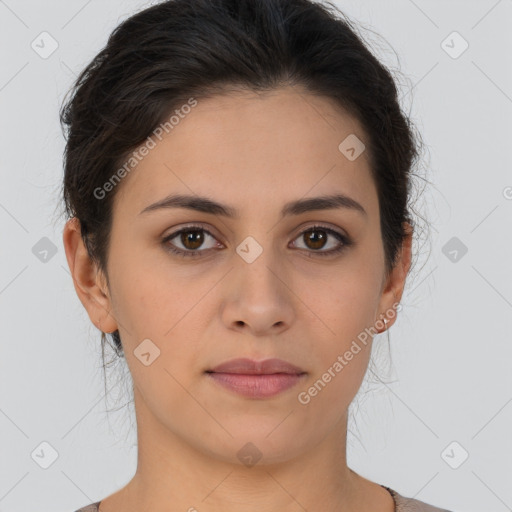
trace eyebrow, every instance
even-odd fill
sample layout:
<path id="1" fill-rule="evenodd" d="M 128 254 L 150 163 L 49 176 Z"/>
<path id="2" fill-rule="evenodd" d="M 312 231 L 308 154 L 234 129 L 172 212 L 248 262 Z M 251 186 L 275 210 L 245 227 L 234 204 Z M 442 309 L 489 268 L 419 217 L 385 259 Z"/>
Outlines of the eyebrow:
<path id="1" fill-rule="evenodd" d="M 172 208 L 183 208 L 225 217 L 230 218 L 239 218 L 238 212 L 235 208 L 221 204 L 209 198 L 195 195 L 170 195 L 142 209 L 139 215 L 156 210 Z M 292 215 L 299 215 L 306 212 L 312 211 L 334 209 L 346 209 L 356 211 L 367 218 L 367 213 L 363 206 L 358 202 L 350 197 L 343 194 L 337 194 L 297 200 L 285 204 L 281 212 L 281 217 Z"/>

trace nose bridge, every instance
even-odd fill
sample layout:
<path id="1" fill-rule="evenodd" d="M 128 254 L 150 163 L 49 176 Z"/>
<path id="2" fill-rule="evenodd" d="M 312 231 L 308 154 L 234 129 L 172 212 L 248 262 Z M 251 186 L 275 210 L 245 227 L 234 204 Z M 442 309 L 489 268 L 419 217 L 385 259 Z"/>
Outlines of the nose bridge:
<path id="1" fill-rule="evenodd" d="M 272 245 L 272 232 L 266 234 L 262 233 L 257 238 L 251 235 L 247 236 L 236 248 L 236 252 L 239 257 L 236 266 L 235 272 L 240 275 L 241 282 L 251 286 L 252 289 L 258 289 L 262 287 L 267 291 L 276 292 L 282 284 L 277 276 L 283 273 L 283 269 L 280 267 L 278 251 Z"/>

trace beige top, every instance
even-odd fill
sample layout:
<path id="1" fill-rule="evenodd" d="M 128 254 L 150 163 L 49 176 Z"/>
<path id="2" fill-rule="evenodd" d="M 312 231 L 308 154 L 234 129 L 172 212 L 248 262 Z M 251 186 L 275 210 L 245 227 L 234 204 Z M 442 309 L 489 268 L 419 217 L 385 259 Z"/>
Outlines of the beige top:
<path id="1" fill-rule="evenodd" d="M 404 497 L 395 491 L 382 485 L 391 495 L 395 502 L 395 512 L 451 512 L 447 510 L 439 508 L 415 499 Z M 99 506 L 101 502 L 99 501 L 74 511 L 77 512 L 101 512 Z"/>

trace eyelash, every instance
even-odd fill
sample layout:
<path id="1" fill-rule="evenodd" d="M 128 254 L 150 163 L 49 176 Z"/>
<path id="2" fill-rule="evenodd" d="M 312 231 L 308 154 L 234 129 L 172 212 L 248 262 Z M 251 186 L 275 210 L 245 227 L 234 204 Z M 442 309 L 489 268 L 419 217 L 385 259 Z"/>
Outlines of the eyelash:
<path id="1" fill-rule="evenodd" d="M 202 252 L 206 252 L 209 250 L 187 250 L 187 251 L 175 248 L 171 244 L 167 243 L 182 233 L 187 232 L 201 231 L 206 233 L 213 238 L 216 238 L 208 230 L 201 226 L 197 225 L 192 225 L 186 227 L 167 236 L 162 240 L 166 250 L 177 255 L 184 257 L 200 257 Z M 307 228 L 300 233 L 297 238 L 309 231 L 320 230 L 324 231 L 338 239 L 342 243 L 338 248 L 327 251 L 308 250 L 316 256 L 309 256 L 312 257 L 318 256 L 323 257 L 332 256 L 340 253 L 353 244 L 352 240 L 346 236 L 332 229 L 319 225 L 315 225 Z"/>

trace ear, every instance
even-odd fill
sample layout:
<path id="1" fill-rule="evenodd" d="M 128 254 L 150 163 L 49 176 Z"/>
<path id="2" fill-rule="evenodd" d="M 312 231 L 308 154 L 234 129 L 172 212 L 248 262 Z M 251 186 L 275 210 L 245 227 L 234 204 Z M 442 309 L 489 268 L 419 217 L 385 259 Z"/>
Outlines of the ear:
<path id="1" fill-rule="evenodd" d="M 408 222 L 404 222 L 404 229 L 407 234 L 399 251 L 395 265 L 390 274 L 387 278 L 384 284 L 381 298 L 379 304 L 378 317 L 376 321 L 381 318 L 387 318 L 386 329 L 392 326 L 397 317 L 396 310 L 396 306 L 401 300 L 407 276 L 410 268 L 411 262 L 413 228 Z M 389 314 L 391 310 L 395 310 L 395 314 Z"/>
<path id="2" fill-rule="evenodd" d="M 86 310 L 92 323 L 104 332 L 114 332 L 117 328 L 117 323 L 111 313 L 112 306 L 105 277 L 102 272 L 98 270 L 97 266 L 90 258 L 81 236 L 81 228 L 79 219 L 73 217 L 66 222 L 63 233 L 63 242 L 75 289 L 79 298 Z"/>

